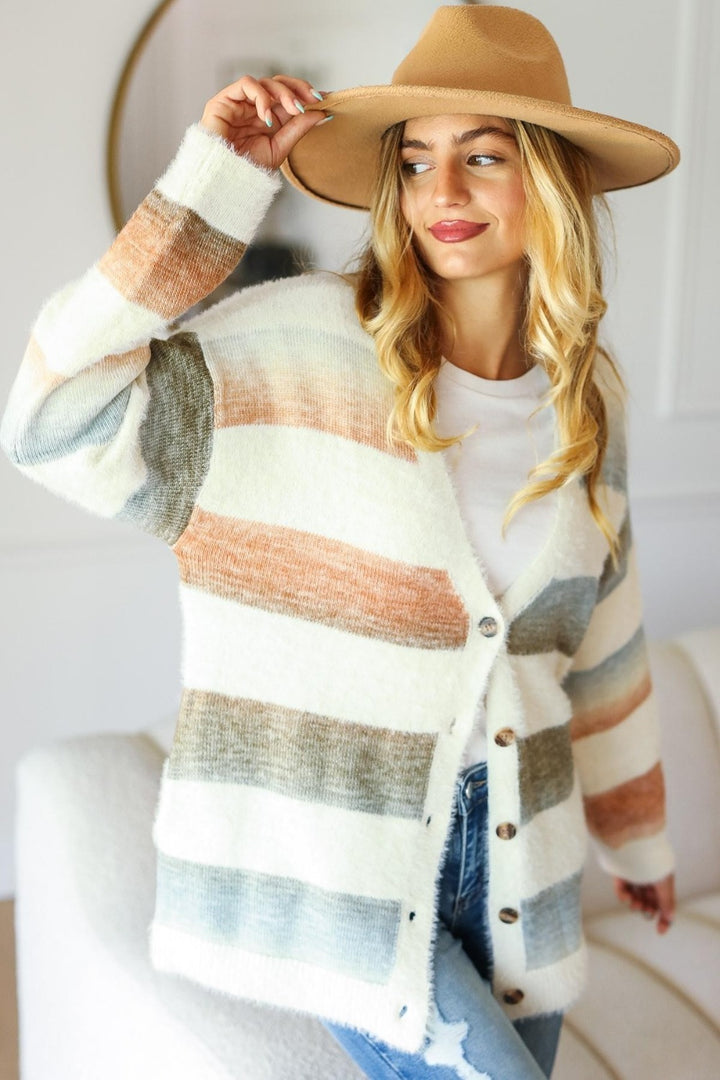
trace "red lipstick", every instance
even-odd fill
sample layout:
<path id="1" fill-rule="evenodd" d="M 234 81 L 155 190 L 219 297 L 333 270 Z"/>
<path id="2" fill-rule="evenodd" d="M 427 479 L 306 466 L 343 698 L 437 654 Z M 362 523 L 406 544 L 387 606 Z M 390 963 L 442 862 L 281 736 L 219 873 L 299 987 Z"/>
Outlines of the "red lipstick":
<path id="1" fill-rule="evenodd" d="M 445 243 L 458 243 L 473 238 L 488 229 L 488 223 L 482 223 L 460 220 L 443 220 L 429 227 L 429 230 L 436 239 Z"/>

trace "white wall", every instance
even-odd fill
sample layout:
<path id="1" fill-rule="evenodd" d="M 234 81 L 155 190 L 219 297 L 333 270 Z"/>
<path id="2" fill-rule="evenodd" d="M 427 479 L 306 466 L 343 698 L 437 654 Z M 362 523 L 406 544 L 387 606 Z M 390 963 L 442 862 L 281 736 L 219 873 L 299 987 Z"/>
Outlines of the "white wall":
<path id="1" fill-rule="evenodd" d="M 650 187 L 615 196 L 619 267 L 610 291 L 612 310 L 606 333 L 624 365 L 632 395 L 632 483 L 649 629 L 656 637 L 719 621 L 720 488 L 716 463 L 720 458 L 719 385 L 710 321 L 714 313 L 708 283 L 717 281 L 720 223 L 714 199 L 718 148 L 708 118 L 717 114 L 720 28 L 713 0 L 606 0 L 598 5 L 571 0 L 526 0 L 525 6 L 549 25 L 564 52 L 576 104 L 636 120 L 672 133 L 685 149 L 685 163 L 675 175 Z M 0 459 L 0 488 L 4 511 L 0 525 L 0 688 L 2 724 L 0 766 L 0 894 L 11 890 L 12 777 L 15 760 L 30 745 L 80 732 L 140 728 L 174 711 L 177 703 L 180 641 L 173 560 L 161 545 L 117 524 L 95 520 L 28 483 Z M 4 63 L 0 69 L 4 151 L 2 222 L 6 272 L 3 288 L 5 358 L 0 368 L 0 399 L 4 400 L 38 306 L 51 291 L 81 272 L 100 255 L 113 236 L 103 177 L 106 127 L 115 83 L 132 40 L 152 7 L 146 0 L 101 5 L 91 0 L 65 0 L 59 5 L 27 0 L 4 26 Z M 326 4 L 320 19 L 310 0 L 296 20 L 297 47 L 347 58 L 345 84 L 375 80 L 378 58 L 389 57 L 386 74 L 414 39 L 427 10 L 415 0 L 386 0 L 373 23 L 368 5 Z M 309 200 L 305 208 L 309 232 L 338 234 L 338 218 Z"/>

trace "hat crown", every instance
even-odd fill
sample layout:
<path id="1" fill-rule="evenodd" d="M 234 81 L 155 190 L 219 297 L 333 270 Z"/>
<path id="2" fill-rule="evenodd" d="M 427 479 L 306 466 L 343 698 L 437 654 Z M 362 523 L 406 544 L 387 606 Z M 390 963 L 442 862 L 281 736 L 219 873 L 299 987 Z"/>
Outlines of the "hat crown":
<path id="1" fill-rule="evenodd" d="M 527 13 L 508 7 L 465 4 L 453 6 L 443 6 L 436 10 L 417 43 L 393 73 L 392 85 L 430 86 L 493 92 L 528 97 L 570 105 L 571 97 L 563 61 L 555 41 L 541 22 Z"/>

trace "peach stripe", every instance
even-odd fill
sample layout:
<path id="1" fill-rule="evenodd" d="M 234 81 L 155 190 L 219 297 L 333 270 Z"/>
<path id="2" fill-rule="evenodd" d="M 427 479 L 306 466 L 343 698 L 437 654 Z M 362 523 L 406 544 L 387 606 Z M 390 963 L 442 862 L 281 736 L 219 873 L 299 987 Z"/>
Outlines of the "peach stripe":
<path id="1" fill-rule="evenodd" d="M 348 632 L 412 647 L 435 649 L 454 649 L 463 647 L 469 630 L 469 617 L 445 570 L 410 565 L 377 555 L 327 537 L 283 527 L 224 518 L 196 507 L 187 529 L 175 547 L 182 583 L 248 605 L 294 617 L 319 622 Z"/>
<path id="2" fill-rule="evenodd" d="M 46 397 L 66 381 L 66 376 L 53 371 L 48 367 L 45 354 L 37 339 L 31 335 L 24 357 L 22 369 L 27 390 L 34 395 L 39 393 Z"/>
<path id="3" fill-rule="evenodd" d="M 586 818 L 590 832 L 611 848 L 619 848 L 630 841 L 659 832 L 665 823 L 665 790 L 662 769 L 659 763 L 646 773 L 614 788 L 604 793 L 584 798 Z"/>
<path id="4" fill-rule="evenodd" d="M 611 729 L 631 715 L 649 696 L 652 690 L 650 674 L 646 669 L 640 682 L 622 697 L 616 699 L 587 711 L 578 713 L 573 716 L 571 724 L 571 737 L 573 741 L 587 736 Z"/>
<path id="5" fill-rule="evenodd" d="M 225 279 L 241 258 L 246 248 L 245 244 L 212 228 L 195 212 L 172 202 L 157 191 L 153 191 L 142 203 L 98 265 L 101 272 L 124 297 L 168 319 L 183 313 L 194 303 L 203 298 Z"/>
<path id="6" fill-rule="evenodd" d="M 386 436 L 387 413 L 384 398 L 375 386 L 370 388 L 360 378 L 348 373 L 341 396 L 337 394 L 337 383 L 322 385 L 316 372 L 309 378 L 301 357 L 285 371 L 278 365 L 273 369 L 271 379 L 261 367 L 244 367 L 241 380 L 222 379 L 216 389 L 215 422 L 219 428 L 256 424 L 280 425 L 316 429 L 367 445 L 408 461 L 418 461 L 413 447 L 403 443 L 388 443 Z"/>

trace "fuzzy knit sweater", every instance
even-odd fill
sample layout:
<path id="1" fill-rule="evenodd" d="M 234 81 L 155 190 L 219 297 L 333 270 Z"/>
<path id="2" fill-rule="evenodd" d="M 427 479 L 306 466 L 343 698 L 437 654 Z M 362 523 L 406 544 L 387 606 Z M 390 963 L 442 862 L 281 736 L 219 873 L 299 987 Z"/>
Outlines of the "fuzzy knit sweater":
<path id="1" fill-rule="evenodd" d="M 568 1007 L 582 989 L 585 961 L 580 912 L 580 883 L 588 825 L 607 871 L 640 882 L 658 880 L 673 868 L 664 828 L 663 783 L 628 516 L 622 410 L 608 391 L 611 431 L 603 478 L 605 503 L 622 539 L 621 563 L 614 568 L 579 479 L 561 488 L 551 535 L 540 553 L 499 600 L 494 600 L 466 534 L 444 456 L 387 444 L 385 430 L 393 389 L 379 370 L 372 341 L 357 322 L 351 287 L 334 275 L 316 274 L 247 289 L 172 330 L 171 323 L 221 282 L 243 253 L 278 186 L 278 180 L 234 153 L 222 140 L 194 126 L 168 170 L 106 253 L 85 276 L 52 298 L 40 314 L 2 423 L 2 445 L 22 472 L 95 513 L 131 520 L 171 545 L 177 558 L 184 623 L 183 696 L 173 748 L 165 766 L 154 831 L 158 854 L 157 902 L 150 943 L 153 964 L 228 994 L 305 1011 L 365 1030 L 408 1052 L 420 1049 L 428 1020 L 438 877 L 451 822 L 456 777 L 479 697 L 487 697 L 489 792 L 489 913 L 494 953 L 494 994 L 512 1019 Z"/>

